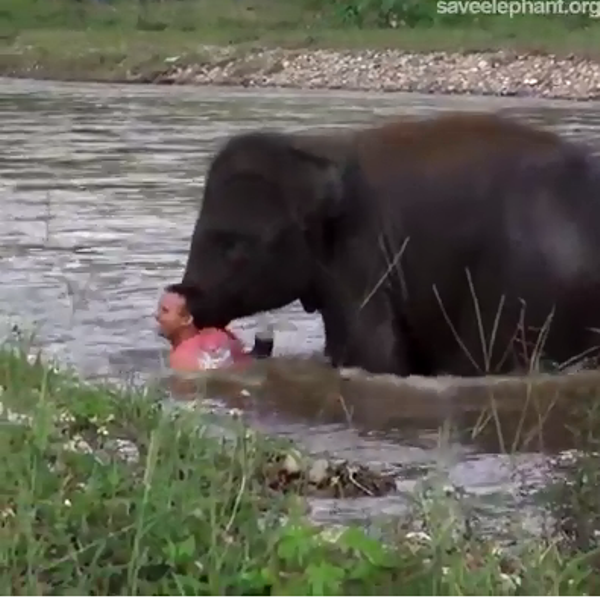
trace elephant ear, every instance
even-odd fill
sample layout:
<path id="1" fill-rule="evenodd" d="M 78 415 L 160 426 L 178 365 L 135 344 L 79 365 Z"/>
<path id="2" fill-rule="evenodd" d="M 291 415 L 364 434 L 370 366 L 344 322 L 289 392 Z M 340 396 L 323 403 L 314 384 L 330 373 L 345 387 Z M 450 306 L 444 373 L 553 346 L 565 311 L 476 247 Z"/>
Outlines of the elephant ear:
<path id="1" fill-rule="evenodd" d="M 313 147 L 308 147 L 303 143 L 292 144 L 291 151 L 293 156 L 308 167 L 306 171 L 309 178 L 311 193 L 302 197 L 301 205 L 290 206 L 303 221 L 317 220 L 322 221 L 335 219 L 341 214 L 344 189 L 341 162 L 324 152 L 317 150 Z"/>
<path id="2" fill-rule="evenodd" d="M 339 219 L 344 215 L 346 204 L 345 164 L 346 156 L 339 137 L 336 141 L 325 135 L 321 136 L 299 136 L 294 139 L 290 148 L 293 157 L 303 166 L 302 171 L 309 179 L 311 192 L 300 197 L 301 205 L 289 206 L 303 224 L 306 246 L 321 265 L 328 263 L 334 250 Z M 299 298 L 306 312 L 312 313 L 323 308 L 320 293 L 313 289 L 309 289 Z"/>

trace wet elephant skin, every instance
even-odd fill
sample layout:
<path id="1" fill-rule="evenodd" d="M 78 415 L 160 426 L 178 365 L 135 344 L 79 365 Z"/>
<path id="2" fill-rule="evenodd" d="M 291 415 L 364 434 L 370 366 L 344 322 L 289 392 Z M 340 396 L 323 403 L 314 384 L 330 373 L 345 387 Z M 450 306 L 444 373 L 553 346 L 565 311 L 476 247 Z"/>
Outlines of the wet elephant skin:
<path id="1" fill-rule="evenodd" d="M 319 311 L 324 321 L 327 352 L 335 366 L 359 367 L 374 373 L 469 376 L 529 369 L 544 361 L 560 365 L 596 351 L 600 326 L 600 179 L 597 161 L 586 147 L 565 141 L 556 134 L 496 115 L 461 113 L 420 120 L 396 120 L 380 126 L 341 133 L 308 135 L 258 131 L 232 136 L 214 157 L 208 172 L 202 206 L 195 225 L 183 280 L 203 290 L 205 299 L 196 316 L 208 325 L 225 325 L 234 319 L 281 307 L 300 298 L 306 311 Z"/>

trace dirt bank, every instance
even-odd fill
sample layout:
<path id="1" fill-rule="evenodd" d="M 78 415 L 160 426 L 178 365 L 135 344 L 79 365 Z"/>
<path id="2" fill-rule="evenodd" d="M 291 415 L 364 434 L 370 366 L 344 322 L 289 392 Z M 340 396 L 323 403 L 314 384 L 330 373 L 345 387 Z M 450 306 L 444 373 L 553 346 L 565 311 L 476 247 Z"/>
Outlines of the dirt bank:
<path id="1" fill-rule="evenodd" d="M 562 55 L 519 53 L 513 51 L 467 52 L 410 52 L 398 50 L 244 49 L 240 46 L 201 45 L 179 53 L 167 50 L 157 51 L 150 59 L 147 53 L 130 55 L 125 51 L 113 57 L 107 49 L 88 47 L 53 60 L 50 52 L 39 52 L 30 46 L 20 47 L 0 57 L 0 73 L 8 76 L 114 82 L 137 82 L 167 84 L 230 85 L 253 87 L 268 87 L 378 91 L 400 91 L 507 96 L 529 96 L 581 100 L 600 98 L 600 60 L 580 55 Z"/>
<path id="2" fill-rule="evenodd" d="M 240 85 L 251 87 L 272 87 L 368 90 L 377 91 L 406 91 L 432 93 L 477 94 L 506 96 L 532 96 L 580 100 L 600 98 L 600 61 L 574 56 L 560 57 L 549 55 L 522 55 L 507 51 L 470 53 L 466 54 L 441 52 L 423 53 L 409 53 L 396 50 L 379 51 L 373 50 L 349 51 L 316 50 L 312 51 L 274 49 L 260 50 L 242 54 L 234 49 L 210 48 L 211 59 L 202 64 L 188 64 L 184 56 L 173 56 L 166 59 L 164 71 L 150 73 L 129 73 L 128 79 L 154 83 Z"/>

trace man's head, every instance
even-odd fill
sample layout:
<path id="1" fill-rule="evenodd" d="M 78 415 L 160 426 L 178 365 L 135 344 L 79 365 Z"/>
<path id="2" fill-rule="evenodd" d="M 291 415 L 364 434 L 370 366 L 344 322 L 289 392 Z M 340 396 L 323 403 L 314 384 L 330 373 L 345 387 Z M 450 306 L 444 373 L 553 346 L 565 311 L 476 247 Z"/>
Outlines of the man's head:
<path id="1" fill-rule="evenodd" d="M 159 334 L 171 342 L 175 342 L 197 332 L 197 327 L 194 322 L 194 306 L 197 302 L 199 298 L 197 290 L 193 287 L 182 283 L 167 285 L 160 299 L 156 315 L 155 317 L 159 327 Z"/>

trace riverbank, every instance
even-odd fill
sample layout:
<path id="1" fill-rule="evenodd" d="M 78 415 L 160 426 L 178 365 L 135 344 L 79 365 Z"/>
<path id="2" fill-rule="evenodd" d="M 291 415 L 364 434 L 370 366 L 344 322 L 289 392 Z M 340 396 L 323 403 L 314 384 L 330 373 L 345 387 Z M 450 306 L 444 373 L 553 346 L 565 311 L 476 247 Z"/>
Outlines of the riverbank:
<path id="1" fill-rule="evenodd" d="M 593 13 L 551 14 L 484 14 L 477 11 L 460 15 L 446 8 L 440 11 L 437 0 L 410 2 L 403 0 L 298 0 L 294 2 L 267 0 L 183 0 L 162 2 L 123 0 L 57 0 L 42 3 L 31 0 L 5 0 L 0 17 L 0 75 L 77 81 L 132 82 L 201 85 L 219 85 L 439 93 L 531 96 L 583 100 L 600 98 L 600 23 Z"/>
<path id="2" fill-rule="evenodd" d="M 306 595 L 367 594 L 555 595 L 596 593 L 595 568 L 584 552 L 566 553 L 555 540 L 523 537 L 509 550 L 482 539 L 462 515 L 460 499 L 444 488 L 415 496 L 414 520 L 386 522 L 377 539 L 355 526 L 319 529 L 306 518 L 306 486 L 269 484 L 265 471 L 274 466 L 274 454 L 286 454 L 276 479 L 286 480 L 282 472 L 294 472 L 305 457 L 287 443 L 255 434 L 238 419 L 220 420 L 221 432 L 215 435 L 215 421 L 198 411 L 166 412 L 149 389 L 127 390 L 89 384 L 30 355 L 21 344 L 0 347 L 0 478 L 3 482 L 0 509 L 0 556 L 6 574 L 0 577 L 0 592 L 11 595 L 57 593 L 175 595 L 269 594 L 298 593 Z"/>
<path id="3" fill-rule="evenodd" d="M 243 45 L 191 45 L 163 40 L 153 44 L 158 35 L 146 35 L 117 42 L 112 38 L 69 32 L 61 36 L 60 47 L 53 32 L 37 33 L 35 43 L 29 43 L 26 36 L 13 42 L 0 56 L 0 74 L 7 76 L 64 80 L 187 85 L 222 85 L 314 89 L 337 89 L 390 92 L 395 91 L 446 94 L 470 94 L 504 96 L 522 96 L 585 100 L 600 99 L 600 61 L 584 55 L 564 55 L 525 53 L 515 50 L 471 51 L 408 51 L 397 49 L 314 49 L 266 48 Z"/>
<path id="4" fill-rule="evenodd" d="M 600 98 L 600 62 L 576 57 L 561 58 L 554 56 L 526 55 L 503 51 L 462 54 L 457 52 L 433 52 L 417 53 L 389 50 L 336 51 L 332 50 L 292 51 L 281 49 L 256 51 L 248 55 L 236 56 L 235 50 L 206 49 L 209 55 L 220 56 L 219 64 L 186 64 L 184 58 L 175 57 L 165 71 L 155 75 L 143 75 L 132 78 L 143 82 L 206 85 L 240 85 L 250 87 L 270 87 L 316 89 L 336 89 L 393 92 L 413 92 L 443 94 L 469 94 L 503 96 L 530 96 L 582 100 Z"/>

